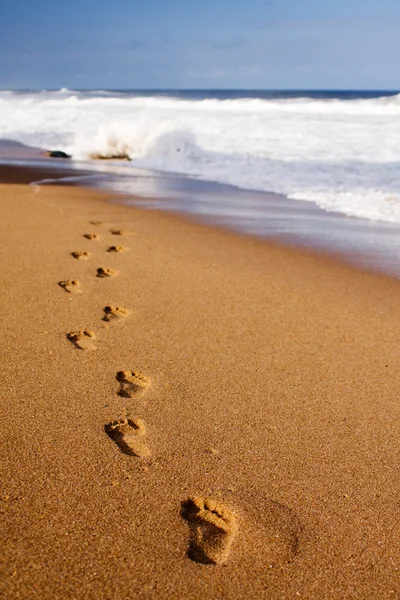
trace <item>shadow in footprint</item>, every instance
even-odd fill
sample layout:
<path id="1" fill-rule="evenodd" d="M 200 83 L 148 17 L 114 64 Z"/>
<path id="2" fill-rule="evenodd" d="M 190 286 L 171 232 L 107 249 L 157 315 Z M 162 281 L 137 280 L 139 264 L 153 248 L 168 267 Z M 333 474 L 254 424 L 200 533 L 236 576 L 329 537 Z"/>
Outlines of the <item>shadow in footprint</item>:
<path id="1" fill-rule="evenodd" d="M 145 391 L 149 384 L 149 379 L 138 371 L 132 372 L 134 371 L 123 370 L 125 371 L 119 371 L 116 376 L 117 381 L 120 383 L 120 388 L 118 392 L 119 396 L 130 398 Z"/>
<path id="2" fill-rule="evenodd" d="M 112 305 L 108 305 L 103 308 L 105 314 L 103 318 L 104 321 L 109 322 L 122 319 L 128 316 L 129 312 L 127 308 Z"/>
<path id="3" fill-rule="evenodd" d="M 63 288 L 66 292 L 71 293 L 82 293 L 81 286 L 80 282 L 77 280 L 64 280 L 66 281 L 62 281 L 58 282 L 58 285 Z"/>
<path id="4" fill-rule="evenodd" d="M 93 240 L 98 240 L 100 239 L 100 235 L 95 233 L 87 233 L 89 234 L 84 234 L 84 236 L 86 239 Z"/>
<path id="5" fill-rule="evenodd" d="M 146 427 L 144 423 L 141 419 L 135 419 L 128 417 L 123 417 L 105 425 L 105 431 L 110 438 L 115 442 L 123 453 L 131 456 L 135 456 L 139 458 L 148 458 L 151 454 L 145 439 L 146 435 Z"/>
<path id="6" fill-rule="evenodd" d="M 71 332 L 67 334 L 67 338 L 73 343 L 75 347 L 83 350 L 87 350 L 92 351 L 96 349 L 96 347 L 93 342 L 97 338 L 94 332 L 90 330 L 83 330 Z"/>
<path id="7" fill-rule="evenodd" d="M 188 555 L 192 560 L 205 564 L 222 564 L 226 563 L 229 557 L 232 544 L 237 532 L 237 520 L 235 514 L 221 502 L 212 498 L 192 497 L 182 503 L 181 515 L 188 523 L 190 531 L 190 535 Z"/>

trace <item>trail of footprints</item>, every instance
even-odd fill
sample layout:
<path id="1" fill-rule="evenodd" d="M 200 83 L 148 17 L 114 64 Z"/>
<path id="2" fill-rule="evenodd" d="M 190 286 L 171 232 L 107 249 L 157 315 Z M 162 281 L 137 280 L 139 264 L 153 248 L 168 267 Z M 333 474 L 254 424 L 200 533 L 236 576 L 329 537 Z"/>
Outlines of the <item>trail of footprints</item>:
<path id="1" fill-rule="evenodd" d="M 105 432 L 124 454 L 142 459 L 150 458 L 151 452 L 147 442 L 147 429 L 143 419 L 132 417 L 125 412 L 123 416 L 106 424 L 104 428 Z M 125 370 L 117 372 L 116 377 L 119 387 L 116 393 L 122 397 L 131 399 L 145 392 L 149 385 L 149 379 L 138 371 Z M 96 349 L 96 333 L 89 329 L 67 332 L 67 338 L 76 349 L 90 351 Z M 103 320 L 107 322 L 121 321 L 128 316 L 130 311 L 125 307 L 108 304 L 103 309 L 104 314 Z M 82 293 L 82 287 L 80 281 L 74 280 L 59 281 L 60 286 L 68 293 Z M 97 267 L 96 276 L 100 278 L 109 278 L 115 276 L 119 271 L 108 267 Z M 72 251 L 71 256 L 76 259 L 86 261 L 91 259 L 92 253 L 85 251 Z M 105 251 L 109 253 L 119 253 L 127 251 L 127 247 L 120 245 L 109 245 Z M 99 242 L 101 238 L 100 233 L 86 233 L 82 235 L 87 240 Z M 110 234 L 121 236 L 128 235 L 130 231 L 121 229 L 111 229 Z M 92 221 L 91 225 L 103 225 L 98 221 Z"/>
<path id="2" fill-rule="evenodd" d="M 181 504 L 181 517 L 187 522 L 189 529 L 189 543 L 187 556 L 197 563 L 221 565 L 225 564 L 228 560 L 239 529 L 238 517 L 234 511 L 218 499 L 210 497 L 190 497 Z M 294 557 L 297 551 L 300 528 L 294 516 L 286 517 L 291 512 L 288 508 L 269 501 L 266 525 L 268 550 L 272 560 L 280 554 L 280 562 L 288 562 Z M 151 459 L 151 452 L 147 439 L 147 428 L 143 418 L 133 417 L 123 408 L 123 415 L 104 425 L 104 431 L 123 454 L 142 460 Z M 149 378 L 137 370 L 122 370 L 117 372 L 116 379 L 119 385 L 117 393 L 120 397 L 132 399 L 145 393 L 150 385 Z M 96 350 L 96 333 L 89 329 L 67 332 L 67 337 L 76 349 L 89 351 Z M 125 307 L 108 304 L 103 309 L 104 315 L 102 320 L 108 322 L 123 321 L 131 312 Z M 77 279 L 57 282 L 69 294 L 82 294 L 82 285 Z M 96 276 L 100 278 L 108 278 L 117 275 L 118 271 L 107 267 L 97 267 Z M 85 251 L 74 251 L 70 253 L 74 259 L 87 261 L 91 259 L 92 253 Z M 105 251 L 109 253 L 119 253 L 127 251 L 126 247 L 119 245 L 110 245 Z M 100 241 L 101 237 L 99 233 L 85 233 L 82 237 L 92 241 Z M 130 235 L 130 231 L 122 229 L 111 229 L 110 234 L 119 236 Z M 97 226 L 104 225 L 99 221 L 91 221 L 90 224 Z M 282 512 L 285 516 L 282 522 Z"/>

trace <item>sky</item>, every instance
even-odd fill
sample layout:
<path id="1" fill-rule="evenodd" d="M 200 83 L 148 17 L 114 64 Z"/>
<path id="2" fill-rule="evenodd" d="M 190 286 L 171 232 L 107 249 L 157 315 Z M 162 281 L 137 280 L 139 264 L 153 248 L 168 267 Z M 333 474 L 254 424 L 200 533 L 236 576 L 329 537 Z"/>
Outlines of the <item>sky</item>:
<path id="1" fill-rule="evenodd" d="M 0 89 L 36 89 L 65 87 L 79 89 L 361 89 L 400 90 L 400 1 L 394 0 L 107 0 L 2 0 L 0 11 Z"/>

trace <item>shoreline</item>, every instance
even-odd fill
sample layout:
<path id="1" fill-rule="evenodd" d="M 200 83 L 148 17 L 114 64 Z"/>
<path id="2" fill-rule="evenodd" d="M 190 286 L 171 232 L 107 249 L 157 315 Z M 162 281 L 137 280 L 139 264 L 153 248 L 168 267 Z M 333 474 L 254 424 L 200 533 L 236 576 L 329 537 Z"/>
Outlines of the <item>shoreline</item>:
<path id="1" fill-rule="evenodd" d="M 292 91 L 288 90 L 196 90 L 154 91 L 136 90 L 62 90 L 22 91 L 6 91 L 1 95 L 6 119 L 3 137 L 18 139 L 0 141 L 0 149 L 5 157 L 40 152 L 25 145 L 34 144 L 45 149 L 64 150 L 70 155 L 84 159 L 71 161 L 82 167 L 107 172 L 98 187 L 113 186 L 116 191 L 149 198 L 149 203 L 202 218 L 207 214 L 210 220 L 243 232 L 350 257 L 350 261 L 400 277 L 400 207 L 399 182 L 393 165 L 397 164 L 396 143 L 380 132 L 391 125 L 392 115 L 398 113 L 398 97 L 395 92 L 359 90 Z M 95 165 L 95 161 L 84 161 L 91 156 L 119 156 L 129 156 L 133 161 L 117 165 L 111 161 Z M 52 118 L 48 122 L 47 107 L 52 107 Z M 271 190 L 285 194 L 272 197 Z M 303 200 L 288 200 L 289 196 Z M 353 220 L 345 215 L 357 215 Z"/>
<path id="2" fill-rule="evenodd" d="M 166 173 L 138 170 L 134 180 L 121 173 L 117 164 L 115 173 L 87 169 L 86 165 L 74 168 L 53 159 L 45 159 L 40 167 L 34 163 L 27 169 L 22 165 L 0 165 L 0 175 L 12 171 L 15 182 L 22 173 L 29 173 L 33 180 L 44 185 L 78 185 L 114 196 L 121 203 L 148 209 L 165 211 L 205 225 L 235 232 L 240 235 L 248 235 L 271 243 L 318 253 L 373 273 L 381 273 L 400 279 L 400 225 L 386 222 L 374 222 L 325 211 L 313 203 L 294 200 L 272 193 L 254 192 Z M 24 182 L 30 181 L 25 177 Z"/>
<path id="3" fill-rule="evenodd" d="M 176 598 L 234 600 L 238 598 L 382 600 L 398 598 L 399 533 L 397 492 L 399 408 L 398 403 L 400 341 L 398 337 L 400 282 L 387 276 L 371 274 L 309 251 L 295 250 L 193 222 L 173 214 L 112 204 L 107 193 L 71 186 L 0 185 L 4 327 L 0 366 L 2 382 L 3 442 L 0 538 L 3 545 L 0 585 L 5 598 L 79 599 Z M 187 501 L 192 498 L 213 498 L 226 523 L 218 526 L 217 546 L 225 564 L 202 564 L 186 555 L 194 541 Z M 126 415 L 146 425 L 134 456 L 127 454 L 107 432 L 107 426 Z M 131 395 L 132 384 L 117 373 L 127 370 L 141 371 L 147 385 Z M 105 305 L 124 306 L 130 313 L 119 321 L 103 321 Z M 82 293 L 67 293 L 57 282 L 78 279 Z M 97 338 L 71 339 L 67 332 L 93 331 Z M 96 277 L 98 267 L 117 271 L 114 277 Z M 89 252 L 88 261 L 73 258 L 72 251 Z M 111 244 L 127 247 L 126 251 L 106 252 Z M 85 233 L 96 233 L 100 239 L 86 239 Z"/>

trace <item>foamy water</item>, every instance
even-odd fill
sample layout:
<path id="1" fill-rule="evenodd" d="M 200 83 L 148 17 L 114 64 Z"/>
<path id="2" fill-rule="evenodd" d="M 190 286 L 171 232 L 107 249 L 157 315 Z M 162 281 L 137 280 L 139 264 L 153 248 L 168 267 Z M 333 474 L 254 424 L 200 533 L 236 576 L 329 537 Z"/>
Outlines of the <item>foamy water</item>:
<path id="1" fill-rule="evenodd" d="M 91 154 L 127 153 L 133 161 L 125 165 L 127 172 L 131 166 L 182 174 L 252 190 L 271 191 L 284 194 L 294 199 L 314 202 L 324 209 L 363 218 L 400 223 L 400 95 L 367 98 L 325 97 L 268 97 L 264 94 L 238 97 L 222 93 L 199 96 L 181 93 L 174 96 L 141 93 L 83 92 L 62 90 L 55 92 L 0 92 L 0 137 L 44 148 L 65 150 L 81 161 L 89 158 Z"/>

